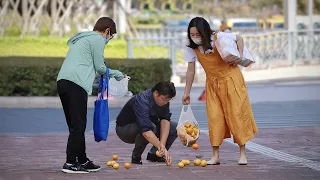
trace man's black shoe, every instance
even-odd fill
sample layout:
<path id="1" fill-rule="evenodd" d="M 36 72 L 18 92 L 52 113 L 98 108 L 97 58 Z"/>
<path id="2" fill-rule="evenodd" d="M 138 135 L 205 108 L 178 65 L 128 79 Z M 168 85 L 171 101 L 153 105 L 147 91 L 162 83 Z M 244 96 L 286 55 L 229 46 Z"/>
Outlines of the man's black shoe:
<path id="1" fill-rule="evenodd" d="M 88 159 L 86 163 L 82 164 L 81 164 L 83 168 L 89 171 L 90 172 L 95 172 L 100 170 L 102 168 L 98 165 L 95 165 L 93 162 Z"/>
<path id="2" fill-rule="evenodd" d="M 157 154 L 153 154 L 149 152 L 147 156 L 147 160 L 151 161 L 152 162 L 165 162 L 165 159 L 163 157 L 159 157 L 155 155 Z"/>
<path id="3" fill-rule="evenodd" d="M 65 163 L 63 166 L 62 172 L 69 173 L 89 173 L 89 171 L 83 168 L 83 166 L 79 163 L 73 164 L 69 164 Z"/>
<path id="4" fill-rule="evenodd" d="M 134 164 L 138 164 L 142 165 L 142 163 L 141 158 L 133 158 L 132 156 L 132 160 L 131 163 Z"/>

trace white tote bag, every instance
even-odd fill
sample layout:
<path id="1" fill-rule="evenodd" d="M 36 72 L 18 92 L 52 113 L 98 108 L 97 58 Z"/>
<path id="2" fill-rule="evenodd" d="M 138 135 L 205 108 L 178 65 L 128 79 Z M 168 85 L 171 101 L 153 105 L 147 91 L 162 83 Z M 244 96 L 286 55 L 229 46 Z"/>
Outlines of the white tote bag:
<path id="1" fill-rule="evenodd" d="M 185 106 L 183 106 L 181 112 L 177 127 L 177 134 L 184 146 L 190 146 L 195 143 L 199 137 L 200 131 L 198 123 L 195 118 L 190 105 L 189 106 L 188 104 L 186 112 L 185 110 L 184 112 Z"/>
<path id="2" fill-rule="evenodd" d="M 109 92 L 108 90 L 109 96 L 112 96 L 116 98 L 124 97 L 127 94 L 128 90 L 128 83 L 131 78 L 128 76 L 126 76 L 126 77 L 119 81 L 118 81 L 114 78 L 110 78 L 109 83 Z"/>

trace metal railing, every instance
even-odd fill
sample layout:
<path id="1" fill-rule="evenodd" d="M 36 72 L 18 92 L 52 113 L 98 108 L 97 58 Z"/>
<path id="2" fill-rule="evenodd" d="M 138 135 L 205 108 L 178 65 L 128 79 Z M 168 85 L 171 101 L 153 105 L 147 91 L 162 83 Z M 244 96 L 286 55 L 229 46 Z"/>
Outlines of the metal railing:
<path id="1" fill-rule="evenodd" d="M 316 61 L 320 62 L 320 30 L 308 31 L 309 30 L 289 31 L 282 30 L 284 31 L 265 32 L 252 34 L 246 34 L 242 35 L 246 47 L 248 48 L 256 62 L 255 66 L 262 65 L 267 66 L 274 64 L 284 63 L 293 65 L 297 62 L 305 62 Z M 174 37 L 144 38 L 128 38 L 127 41 L 128 58 L 138 58 L 142 57 L 153 58 L 169 58 L 172 62 L 172 71 L 174 75 L 178 74 L 185 73 L 186 69 L 186 64 L 182 58 L 183 50 L 186 44 L 187 40 L 186 34 L 180 33 Z M 202 68 L 198 65 L 197 72 L 201 72 Z"/>

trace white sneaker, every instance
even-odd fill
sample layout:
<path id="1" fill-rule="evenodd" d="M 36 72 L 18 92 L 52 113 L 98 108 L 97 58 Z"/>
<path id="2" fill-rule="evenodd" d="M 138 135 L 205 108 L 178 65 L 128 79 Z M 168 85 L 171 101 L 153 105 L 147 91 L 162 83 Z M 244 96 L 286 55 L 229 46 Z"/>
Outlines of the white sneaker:
<path id="1" fill-rule="evenodd" d="M 220 163 L 220 162 L 219 158 L 216 162 L 212 157 L 208 162 L 207 160 L 207 165 L 219 165 Z"/>
<path id="2" fill-rule="evenodd" d="M 238 160 L 238 165 L 247 165 L 248 162 L 247 159 L 243 159 L 245 160 Z"/>

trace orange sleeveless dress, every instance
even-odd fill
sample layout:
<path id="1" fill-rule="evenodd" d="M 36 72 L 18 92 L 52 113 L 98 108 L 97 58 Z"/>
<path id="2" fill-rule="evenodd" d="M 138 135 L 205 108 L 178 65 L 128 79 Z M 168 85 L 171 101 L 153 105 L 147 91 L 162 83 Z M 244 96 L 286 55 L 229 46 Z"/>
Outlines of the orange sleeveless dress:
<path id="1" fill-rule="evenodd" d="M 206 108 L 208 120 L 208 127 L 211 146 L 220 146 L 224 138 L 231 138 L 230 131 L 233 137 L 234 142 L 241 146 L 254 137 L 254 134 L 259 131 L 255 122 L 244 79 L 242 74 L 238 66 L 232 66 L 225 64 L 214 45 L 214 53 L 206 54 L 200 53 L 199 49 L 195 49 L 198 61 L 200 62 L 206 73 Z M 217 33 L 215 33 L 214 38 L 216 41 L 217 37 Z"/>

